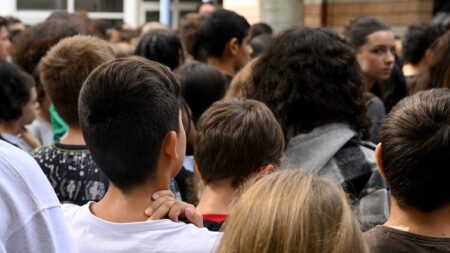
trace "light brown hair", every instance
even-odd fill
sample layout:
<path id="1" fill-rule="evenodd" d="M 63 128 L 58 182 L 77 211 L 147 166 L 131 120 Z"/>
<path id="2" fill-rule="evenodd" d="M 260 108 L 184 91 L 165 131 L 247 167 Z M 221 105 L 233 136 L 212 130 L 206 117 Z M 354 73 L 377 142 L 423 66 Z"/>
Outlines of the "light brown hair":
<path id="1" fill-rule="evenodd" d="M 77 109 L 79 93 L 83 83 L 91 71 L 103 63 L 114 59 L 113 51 L 105 41 L 91 36 L 78 35 L 76 36 L 64 39 L 50 49 L 46 56 L 42 60 L 40 64 L 40 78 L 45 90 L 48 94 L 54 104 L 57 111 L 60 115 L 69 125 L 73 124 L 78 125 L 78 113 Z"/>
<path id="2" fill-rule="evenodd" d="M 255 252 L 262 253 L 289 253 L 293 252 L 308 253 L 314 252 L 331 253 L 369 252 L 363 240 L 359 225 L 348 203 L 344 192 L 340 187 L 322 178 L 308 174 L 304 174 L 299 170 L 283 170 L 261 178 L 242 195 L 224 226 L 224 234 L 217 253 Z"/>
<path id="3" fill-rule="evenodd" d="M 228 98 L 233 97 L 247 97 L 247 94 L 252 92 L 254 91 L 254 87 L 252 79 L 252 74 L 253 68 L 258 58 L 254 58 L 256 59 L 253 59 L 244 66 L 233 78 L 231 82 L 230 87 L 227 92 L 225 96 L 226 97 Z"/>
<path id="4" fill-rule="evenodd" d="M 252 173 L 257 172 L 260 166 L 273 165 L 278 167 L 284 148 L 284 141 L 282 129 L 272 113 L 263 103 L 253 100 L 242 98 L 234 98 L 232 99 L 226 99 L 216 102 L 200 117 L 197 128 L 197 137 L 194 152 L 195 160 L 203 180 L 205 184 L 221 179 L 230 178 L 233 187 L 239 187 Z"/>

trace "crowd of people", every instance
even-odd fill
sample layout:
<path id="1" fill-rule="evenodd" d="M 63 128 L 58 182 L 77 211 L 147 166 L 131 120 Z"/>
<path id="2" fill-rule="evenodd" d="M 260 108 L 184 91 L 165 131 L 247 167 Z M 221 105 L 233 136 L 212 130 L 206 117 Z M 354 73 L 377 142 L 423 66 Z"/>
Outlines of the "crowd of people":
<path id="1" fill-rule="evenodd" d="M 13 17 L 0 17 L 0 218 L 0 252 L 271 252 L 362 252 L 450 252 L 450 169 L 450 28 L 440 24 L 412 23 L 401 37 L 401 48 L 397 47 L 397 37 L 386 22 L 376 17 L 364 16 L 351 20 L 342 35 L 324 28 L 294 27 L 276 33 L 265 23 L 251 24 L 242 16 L 205 0 L 196 11 L 183 16 L 177 31 L 158 23 L 148 23 L 135 30 L 124 25 L 89 18 L 86 13 L 54 12 L 43 22 L 30 26 Z"/>

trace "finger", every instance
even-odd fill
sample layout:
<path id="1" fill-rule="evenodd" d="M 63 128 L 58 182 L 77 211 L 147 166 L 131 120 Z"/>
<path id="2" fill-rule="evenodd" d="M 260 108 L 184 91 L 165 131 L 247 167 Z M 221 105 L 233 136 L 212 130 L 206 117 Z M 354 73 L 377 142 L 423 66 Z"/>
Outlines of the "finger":
<path id="1" fill-rule="evenodd" d="M 175 201 L 173 200 L 171 201 L 167 201 L 162 204 L 159 208 L 155 210 L 148 220 L 159 220 L 165 218 L 169 212 Z"/>
<path id="2" fill-rule="evenodd" d="M 165 202 L 169 201 L 173 201 L 176 199 L 169 197 L 165 196 L 161 196 L 163 197 L 160 197 L 151 203 L 151 205 L 145 210 L 145 214 L 148 216 L 154 215 L 153 214 L 154 212 L 162 206 Z"/>
<path id="3" fill-rule="evenodd" d="M 187 203 L 180 201 L 175 201 L 174 205 L 172 207 L 169 212 L 168 217 L 173 221 L 177 223 L 180 217 L 185 217 L 184 213 L 183 215 L 184 210 L 188 205 Z"/>
<path id="4" fill-rule="evenodd" d="M 198 213 L 193 205 L 191 205 L 186 208 L 185 209 L 184 213 L 187 220 L 196 226 L 200 228 L 204 227 L 203 226 L 203 219 L 200 213 Z"/>
<path id="5" fill-rule="evenodd" d="M 152 195 L 152 199 L 154 200 L 158 200 L 157 199 L 164 196 L 169 197 L 175 198 L 174 194 L 169 190 L 163 190 L 156 192 Z"/>

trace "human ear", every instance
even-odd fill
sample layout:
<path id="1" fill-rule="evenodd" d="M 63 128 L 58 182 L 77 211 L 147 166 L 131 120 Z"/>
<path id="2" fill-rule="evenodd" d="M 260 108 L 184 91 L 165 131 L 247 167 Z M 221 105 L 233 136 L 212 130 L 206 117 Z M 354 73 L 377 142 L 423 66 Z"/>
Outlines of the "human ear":
<path id="1" fill-rule="evenodd" d="M 177 147 L 178 143 L 177 134 L 175 131 L 170 131 L 166 136 L 163 142 L 162 148 L 163 154 L 172 160 L 176 160 L 180 157 L 179 156 L 177 152 Z"/>
<path id="2" fill-rule="evenodd" d="M 382 143 L 379 143 L 376 147 L 375 152 L 375 156 L 377 164 L 378 169 L 381 175 L 384 177 L 384 169 L 382 163 Z"/>
<path id="3" fill-rule="evenodd" d="M 234 55 L 233 56 L 238 54 L 239 52 L 239 48 L 240 46 L 238 41 L 236 37 L 231 38 L 227 44 L 229 51 L 230 55 Z"/>

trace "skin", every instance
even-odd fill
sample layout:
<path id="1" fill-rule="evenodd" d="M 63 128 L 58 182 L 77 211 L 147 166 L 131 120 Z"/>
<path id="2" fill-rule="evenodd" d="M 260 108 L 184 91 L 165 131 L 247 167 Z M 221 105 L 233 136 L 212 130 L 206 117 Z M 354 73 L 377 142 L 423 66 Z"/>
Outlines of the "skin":
<path id="1" fill-rule="evenodd" d="M 236 37 L 230 39 L 226 45 L 224 50 L 223 57 L 219 58 L 214 56 L 208 57 L 208 63 L 214 66 L 220 70 L 224 74 L 231 76 L 233 76 L 250 61 L 251 55 L 253 51 L 249 43 L 251 38 L 247 35 L 240 43 Z"/>
<path id="2" fill-rule="evenodd" d="M 8 55 L 9 48 L 11 47 L 11 43 L 8 36 L 8 32 L 6 27 L 5 26 L 1 26 L 3 27 L 0 27 L 0 59 L 5 59 Z"/>
<path id="3" fill-rule="evenodd" d="M 253 49 L 250 45 L 250 35 L 247 35 L 242 41 L 242 42 L 238 47 L 238 53 L 236 53 L 236 58 L 235 71 L 237 72 L 245 66 L 251 59 L 251 54 L 253 53 Z"/>
<path id="4" fill-rule="evenodd" d="M 185 156 L 186 140 L 185 132 L 183 127 L 180 112 L 179 121 L 179 129 L 178 133 L 174 131 L 168 132 L 165 137 L 162 146 L 156 169 L 154 176 L 148 178 L 144 184 L 127 192 L 122 191 L 111 182 L 104 198 L 91 206 L 91 212 L 96 216 L 107 221 L 119 223 L 146 221 L 150 216 L 156 213 L 155 206 L 161 206 L 156 201 L 154 193 L 164 190 L 168 190 L 170 179 L 176 175 L 180 170 Z M 170 206 L 170 202 L 168 205 L 163 205 L 163 207 Z M 149 206 L 153 211 L 148 210 Z M 160 213 L 156 216 L 160 217 Z M 160 200 L 159 202 L 165 202 Z"/>
<path id="5" fill-rule="evenodd" d="M 366 90 L 370 90 L 371 86 L 377 81 L 382 81 L 388 79 L 393 69 L 395 58 L 395 39 L 392 31 L 378 31 L 369 35 L 365 44 L 357 49 L 356 57 L 363 73 L 363 79 Z"/>

